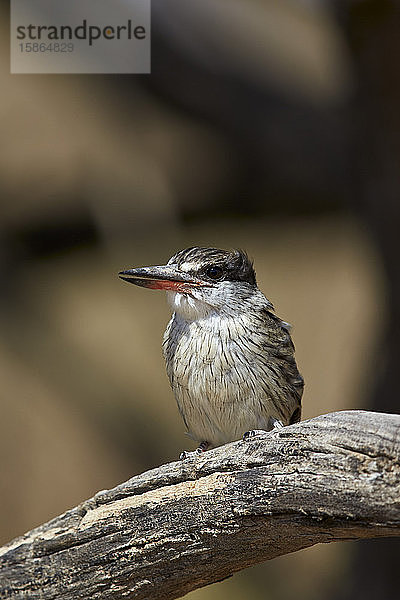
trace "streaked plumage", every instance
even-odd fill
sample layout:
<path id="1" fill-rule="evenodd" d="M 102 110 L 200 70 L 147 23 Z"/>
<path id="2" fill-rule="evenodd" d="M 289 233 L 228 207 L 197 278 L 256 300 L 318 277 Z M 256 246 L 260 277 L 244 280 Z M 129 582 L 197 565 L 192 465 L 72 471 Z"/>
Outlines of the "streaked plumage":
<path id="1" fill-rule="evenodd" d="M 218 249 L 194 247 L 179 252 L 173 256 L 165 267 L 138 269 L 122 272 L 126 279 L 138 284 L 167 290 L 168 299 L 174 312 L 164 334 L 163 349 L 168 375 L 180 411 L 190 436 L 199 443 L 207 442 L 209 446 L 216 446 L 240 438 L 247 430 L 258 429 L 270 430 L 275 419 L 284 425 L 300 421 L 303 380 L 298 371 L 294 357 L 294 348 L 289 331 L 289 325 L 273 314 L 273 306 L 257 287 L 254 269 L 246 254 L 241 251 L 230 252 Z"/>

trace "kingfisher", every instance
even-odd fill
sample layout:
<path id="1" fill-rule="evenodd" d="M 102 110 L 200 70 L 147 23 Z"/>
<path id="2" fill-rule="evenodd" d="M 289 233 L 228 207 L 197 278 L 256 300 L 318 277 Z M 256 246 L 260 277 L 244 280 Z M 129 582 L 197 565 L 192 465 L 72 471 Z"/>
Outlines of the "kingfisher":
<path id="1" fill-rule="evenodd" d="M 119 272 L 121 279 L 142 287 L 165 291 L 173 313 L 164 334 L 163 349 L 168 377 L 180 412 L 190 437 L 199 444 L 196 452 L 182 452 L 181 459 L 253 434 L 259 430 L 268 431 L 298 422 L 301 418 L 301 403 L 304 381 L 297 368 L 289 324 L 275 315 L 273 305 L 258 288 L 253 263 L 242 249 L 230 251 L 209 247 L 191 247 L 175 253 L 165 265 L 133 268 Z"/>

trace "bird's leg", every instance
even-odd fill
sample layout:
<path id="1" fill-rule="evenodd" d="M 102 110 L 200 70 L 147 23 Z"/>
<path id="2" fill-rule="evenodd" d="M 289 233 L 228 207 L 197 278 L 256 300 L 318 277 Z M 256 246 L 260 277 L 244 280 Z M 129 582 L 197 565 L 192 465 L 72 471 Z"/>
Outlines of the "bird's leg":
<path id="1" fill-rule="evenodd" d="M 269 421 L 270 421 L 271 428 L 267 431 L 268 430 L 252 430 L 245 432 L 242 439 L 245 441 L 257 436 L 265 435 L 271 431 L 282 429 L 284 426 L 282 422 L 282 421 L 273 417 L 270 417 Z"/>
<path id="2" fill-rule="evenodd" d="M 180 455 L 180 460 L 184 460 L 191 457 L 197 457 L 207 450 L 209 448 L 210 444 L 210 443 L 206 441 L 202 441 L 199 445 L 199 447 L 194 451 L 188 452 L 190 451 L 183 451 Z"/>

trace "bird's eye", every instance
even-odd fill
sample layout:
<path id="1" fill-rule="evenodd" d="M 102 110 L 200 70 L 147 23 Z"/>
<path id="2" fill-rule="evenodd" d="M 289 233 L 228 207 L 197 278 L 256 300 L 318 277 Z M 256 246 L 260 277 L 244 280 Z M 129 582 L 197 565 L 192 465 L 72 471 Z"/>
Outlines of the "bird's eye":
<path id="1" fill-rule="evenodd" d="M 207 268 L 206 273 L 206 274 L 210 279 L 217 280 L 221 279 L 223 275 L 223 270 L 221 267 L 217 266 L 211 266 Z"/>

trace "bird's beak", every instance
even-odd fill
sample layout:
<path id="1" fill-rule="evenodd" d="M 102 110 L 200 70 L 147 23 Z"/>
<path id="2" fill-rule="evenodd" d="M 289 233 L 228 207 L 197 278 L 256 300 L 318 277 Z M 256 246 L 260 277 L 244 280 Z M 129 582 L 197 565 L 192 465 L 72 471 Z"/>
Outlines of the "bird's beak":
<path id="1" fill-rule="evenodd" d="M 164 266 L 157 266 L 138 268 L 126 270 L 119 273 L 119 277 L 125 281 L 136 285 L 153 289 L 170 290 L 183 293 L 189 293 L 193 287 L 207 286 L 206 282 L 180 271 L 175 266 L 166 265 Z"/>

